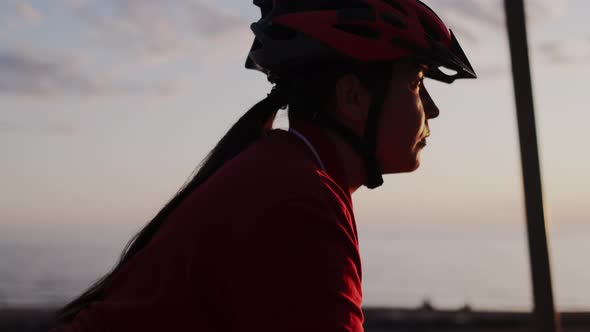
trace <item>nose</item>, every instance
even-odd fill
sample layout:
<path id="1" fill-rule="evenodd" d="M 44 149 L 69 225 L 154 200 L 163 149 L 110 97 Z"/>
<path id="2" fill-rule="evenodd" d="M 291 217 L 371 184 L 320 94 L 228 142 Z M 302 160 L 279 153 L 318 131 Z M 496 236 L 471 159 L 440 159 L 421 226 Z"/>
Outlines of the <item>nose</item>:
<path id="1" fill-rule="evenodd" d="M 432 99 L 426 88 L 422 86 L 420 91 L 420 95 L 421 99 L 424 109 L 425 114 L 427 119 L 433 119 L 439 116 L 440 113 L 439 109 Z"/>

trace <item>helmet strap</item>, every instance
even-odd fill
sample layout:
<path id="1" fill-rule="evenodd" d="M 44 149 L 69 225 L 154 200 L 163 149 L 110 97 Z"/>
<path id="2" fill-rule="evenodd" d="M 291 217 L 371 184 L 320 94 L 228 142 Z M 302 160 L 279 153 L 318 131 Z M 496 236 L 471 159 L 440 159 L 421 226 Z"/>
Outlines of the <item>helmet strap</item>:
<path id="1" fill-rule="evenodd" d="M 382 85 L 376 87 L 373 92 L 373 97 L 366 122 L 363 140 L 366 145 L 366 151 L 364 157 L 366 176 L 366 181 L 365 186 L 370 189 L 377 188 L 383 184 L 382 170 L 380 167 L 377 155 L 377 143 L 379 131 L 379 121 L 387 92 L 391 83 L 391 79 L 387 79 Z"/>
<path id="2" fill-rule="evenodd" d="M 316 117 L 319 124 L 332 129 L 346 141 L 362 158 L 365 166 L 366 180 L 364 184 L 367 188 L 372 189 L 379 187 L 384 183 L 381 170 L 377 156 L 377 143 L 378 137 L 379 121 L 387 92 L 391 82 L 391 78 L 387 78 L 383 83 L 373 88 L 373 97 L 371 105 L 369 109 L 364 134 L 361 138 L 353 131 L 344 125 L 331 115 L 325 112 L 319 112 Z"/>
<path id="3" fill-rule="evenodd" d="M 377 145 L 378 127 L 380 115 L 385 95 L 385 89 L 380 89 L 384 91 L 377 92 L 374 96 L 375 98 L 369 111 L 364 137 L 359 136 L 335 118 L 325 112 L 321 112 L 317 115 L 316 119 L 318 123 L 333 130 L 347 142 L 361 157 L 364 163 L 366 175 L 366 181 L 364 184 L 367 188 L 372 189 L 379 187 L 383 184 L 382 172 L 376 155 Z"/>

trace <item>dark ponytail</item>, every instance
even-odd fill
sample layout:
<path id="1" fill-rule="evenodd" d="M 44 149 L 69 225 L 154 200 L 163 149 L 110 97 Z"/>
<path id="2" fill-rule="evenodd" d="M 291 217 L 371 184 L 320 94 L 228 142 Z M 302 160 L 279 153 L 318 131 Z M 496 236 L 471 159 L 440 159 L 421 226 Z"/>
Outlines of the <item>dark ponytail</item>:
<path id="1" fill-rule="evenodd" d="M 79 311 L 100 298 L 113 279 L 116 272 L 120 270 L 121 266 L 130 259 L 139 251 L 146 246 L 158 231 L 172 211 L 200 185 L 208 179 L 221 167 L 262 136 L 264 132 L 271 129 L 273 121 L 278 109 L 286 107 L 287 97 L 285 91 L 277 84 L 266 98 L 259 102 L 240 118 L 217 144 L 199 166 L 193 177 L 185 183 L 177 193 L 157 214 L 149 223 L 130 240 L 124 249 L 117 265 L 108 273 L 97 281 L 88 289 L 78 297 L 59 310 L 56 319 L 58 324 L 66 324 L 71 321 Z"/>

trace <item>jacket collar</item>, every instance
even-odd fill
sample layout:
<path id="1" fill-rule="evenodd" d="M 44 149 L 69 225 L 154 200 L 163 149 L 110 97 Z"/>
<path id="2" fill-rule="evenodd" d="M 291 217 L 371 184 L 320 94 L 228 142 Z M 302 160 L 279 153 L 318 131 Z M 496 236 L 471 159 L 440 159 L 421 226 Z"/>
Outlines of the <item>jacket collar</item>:
<path id="1" fill-rule="evenodd" d="M 339 156 L 335 145 L 327 134 L 324 129 L 306 120 L 296 120 L 291 122 L 291 127 L 301 133 L 312 145 L 316 150 L 325 167 L 328 174 L 338 185 L 351 202 L 351 196 L 344 164 Z"/>

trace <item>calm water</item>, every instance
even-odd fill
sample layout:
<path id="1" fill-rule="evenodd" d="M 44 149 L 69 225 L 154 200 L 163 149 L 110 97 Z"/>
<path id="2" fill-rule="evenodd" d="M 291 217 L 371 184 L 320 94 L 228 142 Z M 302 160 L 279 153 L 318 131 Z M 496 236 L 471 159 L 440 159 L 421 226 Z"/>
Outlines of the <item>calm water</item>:
<path id="1" fill-rule="evenodd" d="M 380 227 L 359 225 L 363 266 L 364 301 L 366 305 L 418 306 L 426 299 L 439 308 L 455 308 L 468 304 L 477 309 L 504 309 L 527 310 L 531 308 L 528 256 L 524 228 L 504 226 L 472 226 L 468 227 L 432 226 L 425 227 L 395 226 Z M 21 305 L 43 305 L 61 303 L 82 290 L 106 271 L 114 262 L 126 239 L 132 232 L 113 231 L 109 234 L 90 238 L 77 237 L 73 240 L 57 241 L 52 237 L 45 241 L 42 234 L 25 240 L 15 234 L 0 236 L 0 306 Z M 590 226 L 582 223 L 551 226 L 552 259 L 556 302 L 560 310 L 590 310 Z M 108 237 L 109 241 L 97 240 Z"/>

